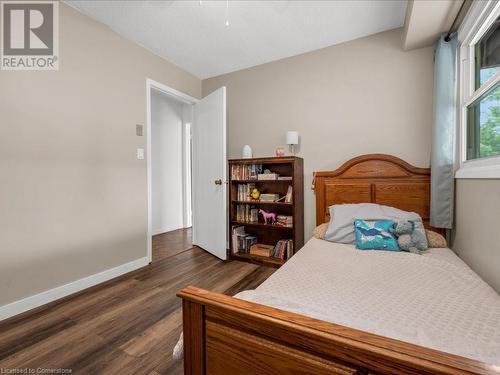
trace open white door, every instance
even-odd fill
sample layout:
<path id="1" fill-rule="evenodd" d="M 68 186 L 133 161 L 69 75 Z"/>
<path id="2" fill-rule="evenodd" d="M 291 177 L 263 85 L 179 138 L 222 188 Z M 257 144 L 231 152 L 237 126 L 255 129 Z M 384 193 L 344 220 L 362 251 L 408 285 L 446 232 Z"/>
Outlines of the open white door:
<path id="1" fill-rule="evenodd" d="M 192 130 L 192 208 L 193 217 L 192 238 L 194 244 L 222 259 L 226 260 L 227 219 L 226 162 L 226 87 L 221 87 L 195 104 L 194 119 Z"/>

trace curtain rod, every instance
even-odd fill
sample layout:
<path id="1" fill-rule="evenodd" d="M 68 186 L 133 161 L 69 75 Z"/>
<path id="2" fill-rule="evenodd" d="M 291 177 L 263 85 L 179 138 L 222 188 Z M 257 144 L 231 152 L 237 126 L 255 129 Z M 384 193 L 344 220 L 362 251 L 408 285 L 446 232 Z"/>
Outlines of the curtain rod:
<path id="1" fill-rule="evenodd" d="M 444 39 L 447 43 L 448 42 L 452 39 L 450 39 L 451 33 L 455 26 L 455 24 L 460 16 L 461 13 L 467 0 L 463 0 L 463 1 L 450 28 L 447 34 Z"/>

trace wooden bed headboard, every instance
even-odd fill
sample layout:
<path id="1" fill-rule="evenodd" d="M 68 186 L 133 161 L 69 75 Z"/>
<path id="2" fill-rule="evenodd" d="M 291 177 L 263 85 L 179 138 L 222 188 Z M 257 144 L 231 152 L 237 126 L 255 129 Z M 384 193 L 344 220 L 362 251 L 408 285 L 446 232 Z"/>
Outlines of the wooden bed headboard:
<path id="1" fill-rule="evenodd" d="M 334 204 L 353 203 L 375 203 L 395 207 L 407 211 L 412 211 L 420 214 L 425 226 L 429 228 L 430 194 L 430 168 L 421 168 L 413 166 L 394 156 L 383 154 L 368 154 L 351 159 L 334 171 L 315 172 L 316 214 L 316 224 L 319 225 L 330 220 L 328 207 Z"/>

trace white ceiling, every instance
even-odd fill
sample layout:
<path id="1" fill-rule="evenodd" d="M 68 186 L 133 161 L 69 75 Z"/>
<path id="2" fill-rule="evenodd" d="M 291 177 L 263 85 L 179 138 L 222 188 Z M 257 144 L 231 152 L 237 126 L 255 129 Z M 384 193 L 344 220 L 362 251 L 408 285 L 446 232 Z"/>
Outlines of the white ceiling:
<path id="1" fill-rule="evenodd" d="M 226 27 L 226 1 L 188 1 L 110 1 L 66 0 L 66 3 L 95 19 L 107 25 L 124 37 L 135 42 L 202 79 L 215 76 L 310 51 L 402 26 L 407 4 L 407 0 L 287 1 L 229 1 L 228 19 L 230 24 Z"/>

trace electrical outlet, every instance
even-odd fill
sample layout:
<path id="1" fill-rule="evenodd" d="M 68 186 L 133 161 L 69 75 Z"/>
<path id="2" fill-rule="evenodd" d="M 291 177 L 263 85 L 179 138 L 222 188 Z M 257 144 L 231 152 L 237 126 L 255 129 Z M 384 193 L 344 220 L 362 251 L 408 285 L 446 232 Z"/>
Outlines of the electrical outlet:
<path id="1" fill-rule="evenodd" d="M 139 160 L 143 160 L 144 158 L 144 149 L 142 148 L 137 148 L 137 159 Z"/>

